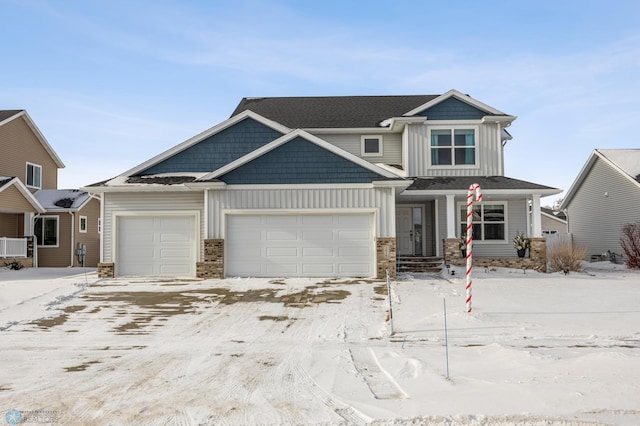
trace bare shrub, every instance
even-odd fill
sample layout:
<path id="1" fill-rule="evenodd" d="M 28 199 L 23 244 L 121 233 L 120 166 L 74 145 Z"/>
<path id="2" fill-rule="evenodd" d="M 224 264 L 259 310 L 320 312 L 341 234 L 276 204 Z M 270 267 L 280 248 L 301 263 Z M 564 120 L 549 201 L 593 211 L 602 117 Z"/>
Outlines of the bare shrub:
<path id="1" fill-rule="evenodd" d="M 634 269 L 640 269 L 640 223 L 628 223 L 622 226 L 622 235 L 620 242 L 624 252 L 626 267 Z"/>
<path id="2" fill-rule="evenodd" d="M 570 241 L 560 241 L 550 245 L 547 249 L 547 256 L 548 268 L 550 272 L 555 272 L 562 271 L 566 273 L 570 271 L 579 271 L 581 268 L 581 262 L 585 257 L 587 253 L 587 247 L 575 244 Z"/>

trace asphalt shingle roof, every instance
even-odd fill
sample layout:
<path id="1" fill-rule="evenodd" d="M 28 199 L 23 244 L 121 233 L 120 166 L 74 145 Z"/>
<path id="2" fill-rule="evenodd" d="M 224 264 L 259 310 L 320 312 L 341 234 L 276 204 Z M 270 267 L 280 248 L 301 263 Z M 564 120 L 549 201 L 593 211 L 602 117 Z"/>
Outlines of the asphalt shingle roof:
<path id="1" fill-rule="evenodd" d="M 23 111 L 24 110 L 0 110 L 0 122 L 1 122 Z"/>
<path id="2" fill-rule="evenodd" d="M 481 177 L 473 176 L 471 177 L 445 177 L 423 178 L 416 178 L 412 184 L 407 189 L 407 191 L 418 190 L 462 190 L 467 189 L 471 184 L 476 183 L 483 189 L 489 189 L 493 190 L 498 189 L 533 190 L 534 189 L 557 189 L 529 182 L 501 176 L 493 176 Z"/>
<path id="3" fill-rule="evenodd" d="M 441 95 L 408 95 L 404 96 L 348 96 L 326 97 L 283 97 L 243 98 L 234 111 L 232 117 L 246 110 L 250 110 L 260 115 L 291 128 L 368 128 L 379 127 L 381 121 L 394 117 L 398 117 L 436 98 Z"/>

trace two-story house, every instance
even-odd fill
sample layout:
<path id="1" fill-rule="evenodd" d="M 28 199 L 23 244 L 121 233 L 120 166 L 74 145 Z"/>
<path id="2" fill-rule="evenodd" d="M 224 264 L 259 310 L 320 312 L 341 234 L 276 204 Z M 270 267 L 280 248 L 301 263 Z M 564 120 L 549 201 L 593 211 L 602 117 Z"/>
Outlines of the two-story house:
<path id="1" fill-rule="evenodd" d="M 58 169 L 65 166 L 25 110 L 0 110 L 0 200 L 0 264 L 15 260 L 26 266 L 56 267 L 61 266 L 81 266 L 83 261 L 85 266 L 96 266 L 99 259 L 99 236 L 98 232 L 100 207 L 99 202 L 85 191 L 75 190 L 57 190 Z M 84 259 L 76 253 L 79 244 L 84 244 L 86 251 Z"/>
<path id="2" fill-rule="evenodd" d="M 516 259 L 511 240 L 518 231 L 541 238 L 540 198 L 561 192 L 557 189 L 504 176 L 504 145 L 511 137 L 506 129 L 516 118 L 452 89 L 444 95 L 244 98 L 236 108 L 230 118 L 110 180 L 85 188 L 103 198 L 102 259 L 98 269 L 102 276 L 151 274 L 211 277 L 234 276 L 280 277 L 285 276 L 384 276 L 386 268 L 395 273 L 396 255 L 439 256 L 452 263 L 459 262 L 458 240 L 465 227 L 467 190 L 474 182 L 481 186 L 484 199 L 474 207 L 474 256 L 487 259 Z"/>

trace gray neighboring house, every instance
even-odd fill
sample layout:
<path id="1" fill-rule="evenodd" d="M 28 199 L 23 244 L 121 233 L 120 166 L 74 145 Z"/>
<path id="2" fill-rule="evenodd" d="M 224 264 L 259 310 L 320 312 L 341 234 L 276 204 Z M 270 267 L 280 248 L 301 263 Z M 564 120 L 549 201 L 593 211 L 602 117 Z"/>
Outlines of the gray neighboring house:
<path id="1" fill-rule="evenodd" d="M 640 222 L 640 149 L 595 149 L 591 154 L 564 198 L 561 209 L 567 211 L 569 231 L 573 236 L 573 241 L 588 248 L 587 256 L 602 255 L 609 250 L 618 254 L 623 254 L 620 242 L 622 226 L 627 223 Z"/>

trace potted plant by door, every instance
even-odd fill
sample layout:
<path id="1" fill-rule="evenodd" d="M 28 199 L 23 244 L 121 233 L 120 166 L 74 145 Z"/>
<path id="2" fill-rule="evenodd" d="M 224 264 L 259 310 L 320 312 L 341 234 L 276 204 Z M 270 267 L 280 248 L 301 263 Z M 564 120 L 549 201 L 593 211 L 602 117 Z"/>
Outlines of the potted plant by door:
<path id="1" fill-rule="evenodd" d="M 530 241 L 528 237 L 518 231 L 515 236 L 513 242 L 514 246 L 517 251 L 518 257 L 522 258 L 526 255 L 526 250 L 530 248 Z"/>

